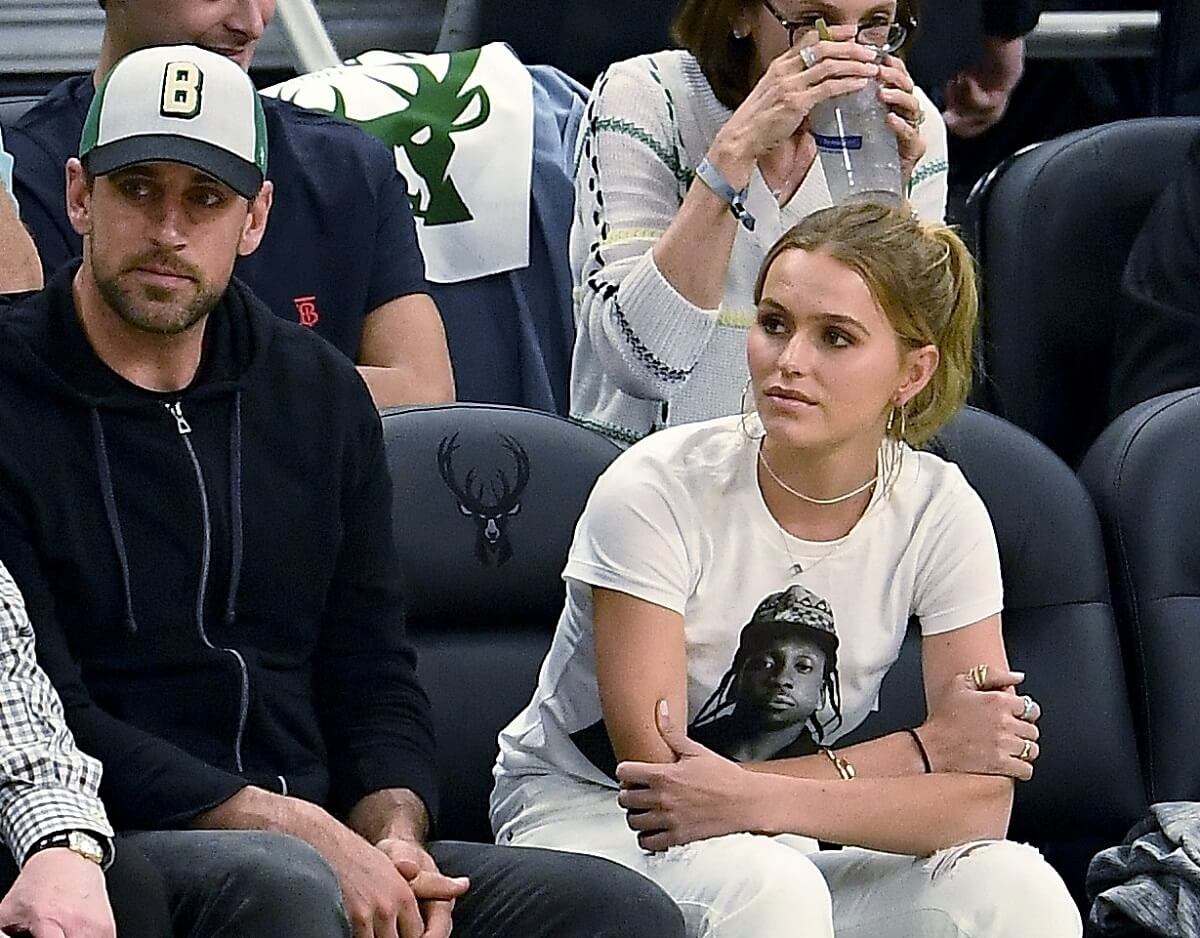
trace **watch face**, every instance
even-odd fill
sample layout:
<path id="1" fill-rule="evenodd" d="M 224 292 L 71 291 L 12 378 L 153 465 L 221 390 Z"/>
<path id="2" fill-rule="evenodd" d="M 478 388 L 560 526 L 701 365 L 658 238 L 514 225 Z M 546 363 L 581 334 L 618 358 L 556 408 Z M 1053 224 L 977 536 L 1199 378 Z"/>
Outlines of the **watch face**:
<path id="1" fill-rule="evenodd" d="M 68 836 L 67 846 L 74 852 L 98 864 L 103 864 L 105 853 L 104 846 L 94 837 L 82 831 L 71 831 Z"/>

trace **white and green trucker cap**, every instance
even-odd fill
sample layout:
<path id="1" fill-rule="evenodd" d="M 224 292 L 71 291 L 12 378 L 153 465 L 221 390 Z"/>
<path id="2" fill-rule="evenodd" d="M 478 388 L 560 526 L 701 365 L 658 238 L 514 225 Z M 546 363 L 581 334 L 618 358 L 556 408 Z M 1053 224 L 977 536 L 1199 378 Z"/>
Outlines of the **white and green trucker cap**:
<path id="1" fill-rule="evenodd" d="M 248 200 L 256 197 L 267 174 L 267 143 L 265 121 L 259 96 L 247 74 L 233 60 L 195 46 L 175 45 L 141 49 L 121 58 L 102 81 L 89 108 L 80 143 L 80 159 L 89 174 L 101 176 L 138 163 L 166 160 L 191 166 L 224 183 Z"/>

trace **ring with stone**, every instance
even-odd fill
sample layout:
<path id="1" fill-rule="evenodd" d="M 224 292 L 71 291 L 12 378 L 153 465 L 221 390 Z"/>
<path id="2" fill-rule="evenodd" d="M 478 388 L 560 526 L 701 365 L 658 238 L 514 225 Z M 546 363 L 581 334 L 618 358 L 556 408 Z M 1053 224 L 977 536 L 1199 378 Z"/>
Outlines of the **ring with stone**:
<path id="1" fill-rule="evenodd" d="M 1023 709 L 1019 717 L 1022 721 L 1030 722 L 1036 706 L 1034 699 L 1028 695 L 1022 695 Z"/>
<path id="2" fill-rule="evenodd" d="M 800 49 L 798 54 L 807 70 L 815 66 L 819 59 L 817 54 L 812 46 L 805 46 Z"/>

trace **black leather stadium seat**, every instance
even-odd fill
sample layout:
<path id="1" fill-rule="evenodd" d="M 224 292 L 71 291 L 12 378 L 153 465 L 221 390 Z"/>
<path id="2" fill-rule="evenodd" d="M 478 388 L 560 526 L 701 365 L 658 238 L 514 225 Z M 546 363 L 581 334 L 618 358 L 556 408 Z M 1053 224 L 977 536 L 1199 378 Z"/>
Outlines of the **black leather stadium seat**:
<path id="1" fill-rule="evenodd" d="M 530 700 L 566 594 L 560 577 L 576 522 L 596 477 L 620 451 L 611 442 L 562 418 L 535 411 L 497 405 L 459 404 L 390 412 L 383 418 L 389 465 L 394 482 L 394 528 L 406 585 L 409 629 L 419 655 L 419 675 L 431 699 L 439 744 L 442 806 L 439 831 L 441 837 L 491 841 L 486 812 L 498 731 Z"/>
<path id="2" fill-rule="evenodd" d="M 1079 472 L 1098 509 L 1107 542 L 1113 594 L 1130 671 L 1135 719 L 1150 802 L 1183 800 L 1200 802 L 1200 748 L 1196 744 L 1200 691 L 1197 669 L 1200 658 L 1200 490 L 1196 482 L 1200 456 L 1200 388 L 1166 394 L 1135 406 L 1116 419 L 1091 448 Z"/>
<path id="3" fill-rule="evenodd" d="M 1105 425 L 1115 304 L 1121 303 L 1120 282 L 1131 244 L 1164 184 L 1172 178 L 1200 128 L 1200 120 L 1188 118 L 1130 120 L 1075 132 L 1024 151 L 1002 164 L 978 185 L 970 200 L 983 276 L 983 347 L 984 381 L 972 400 L 1034 434 L 1074 467 Z"/>

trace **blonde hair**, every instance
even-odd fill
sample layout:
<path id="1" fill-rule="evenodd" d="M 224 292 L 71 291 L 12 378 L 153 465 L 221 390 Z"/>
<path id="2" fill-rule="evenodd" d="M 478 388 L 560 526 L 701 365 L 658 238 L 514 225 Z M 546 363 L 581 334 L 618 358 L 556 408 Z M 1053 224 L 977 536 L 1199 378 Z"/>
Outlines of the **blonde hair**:
<path id="1" fill-rule="evenodd" d="M 768 252 L 759 273 L 754 292 L 756 305 L 761 299 L 765 280 L 774 261 L 787 250 L 822 252 L 859 274 L 902 342 L 913 350 L 930 344 L 939 350 L 939 363 L 928 383 L 904 408 L 905 419 L 892 426 L 891 435 L 898 438 L 903 423 L 903 440 L 916 447 L 926 442 L 965 402 L 972 383 L 972 368 L 979 306 L 974 258 L 956 232 L 946 225 L 920 221 L 906 208 L 868 202 L 855 202 L 814 212 L 783 235 Z"/>

